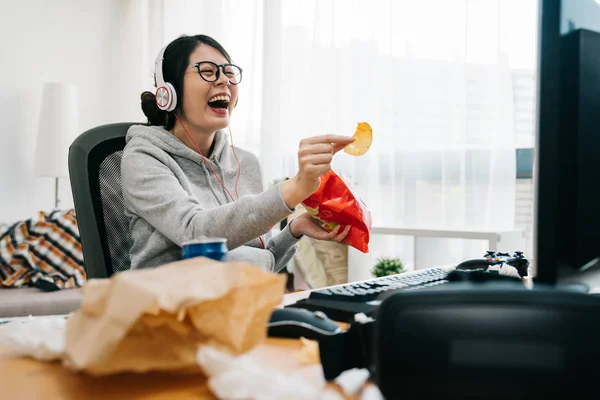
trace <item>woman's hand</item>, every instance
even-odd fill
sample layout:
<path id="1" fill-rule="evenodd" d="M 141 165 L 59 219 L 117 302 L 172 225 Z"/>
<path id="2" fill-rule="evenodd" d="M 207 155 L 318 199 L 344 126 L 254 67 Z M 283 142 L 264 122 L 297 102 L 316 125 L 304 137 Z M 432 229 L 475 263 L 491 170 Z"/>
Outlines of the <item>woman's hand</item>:
<path id="1" fill-rule="evenodd" d="M 294 177 L 286 181 L 282 182 L 280 186 L 284 200 L 289 207 L 293 208 L 298 204 L 317 190 L 320 184 L 320 177 L 324 174 L 330 171 L 333 155 L 355 140 L 352 136 L 324 135 L 303 139 L 300 143 L 298 153 L 299 172 Z"/>
<path id="2" fill-rule="evenodd" d="M 291 233 L 294 237 L 298 238 L 303 235 L 319 240 L 334 241 L 340 243 L 347 237 L 351 227 L 348 225 L 344 230 L 340 232 L 340 224 L 338 226 L 330 232 L 329 232 L 319 225 L 318 221 L 309 214 L 305 212 L 291 221 L 289 227 Z"/>

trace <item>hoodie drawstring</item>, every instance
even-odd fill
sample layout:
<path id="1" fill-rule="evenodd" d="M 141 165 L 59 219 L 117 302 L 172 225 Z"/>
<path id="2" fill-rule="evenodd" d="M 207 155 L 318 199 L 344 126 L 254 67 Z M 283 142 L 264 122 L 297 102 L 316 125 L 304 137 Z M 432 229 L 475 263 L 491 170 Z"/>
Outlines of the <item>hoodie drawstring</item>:
<path id="1" fill-rule="evenodd" d="M 214 165 L 216 170 L 215 173 L 218 175 L 220 175 L 221 181 L 224 181 L 224 174 L 223 170 L 220 165 L 215 159 L 213 162 Z M 222 187 L 222 192 L 225 197 L 227 197 L 228 194 L 226 188 L 224 187 Z M 237 194 L 237 186 L 236 188 L 236 198 L 239 198 L 239 194 Z"/>
<path id="2" fill-rule="evenodd" d="M 221 196 L 217 194 L 217 192 L 214 187 L 212 183 L 212 180 L 208 170 L 205 164 L 205 162 L 200 162 L 199 165 L 201 166 L 204 173 L 210 189 L 212 193 L 222 206 L 222 204 L 224 204 L 228 202 L 227 198 L 225 198 L 225 203 L 221 202 Z"/>

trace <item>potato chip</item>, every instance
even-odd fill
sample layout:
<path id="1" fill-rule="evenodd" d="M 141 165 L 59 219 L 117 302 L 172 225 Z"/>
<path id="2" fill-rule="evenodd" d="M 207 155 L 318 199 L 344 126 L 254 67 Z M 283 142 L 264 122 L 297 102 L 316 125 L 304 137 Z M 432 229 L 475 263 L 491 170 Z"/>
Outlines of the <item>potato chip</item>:
<path id="1" fill-rule="evenodd" d="M 356 140 L 352 143 L 348 144 L 344 149 L 345 153 L 356 156 L 360 156 L 366 153 L 369 149 L 372 143 L 372 128 L 368 123 L 364 122 L 359 122 L 355 133 L 353 136 Z"/>

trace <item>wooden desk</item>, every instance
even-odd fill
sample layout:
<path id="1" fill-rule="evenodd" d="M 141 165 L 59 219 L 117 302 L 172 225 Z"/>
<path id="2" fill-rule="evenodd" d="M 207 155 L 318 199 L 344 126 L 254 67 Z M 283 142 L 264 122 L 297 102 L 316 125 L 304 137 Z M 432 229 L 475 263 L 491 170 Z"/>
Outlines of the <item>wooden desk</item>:
<path id="1" fill-rule="evenodd" d="M 42 398 L 47 400 L 114 399 L 174 400 L 195 399 L 216 399 L 208 389 L 206 378 L 200 374 L 191 374 L 185 375 L 164 373 L 130 374 L 102 377 L 92 377 L 77 373 L 65 368 L 59 363 L 47 363 L 25 358 L 15 358 L 8 355 L 6 351 L 0 348 L 0 398 L 25 400 Z M 300 340 L 267 338 L 266 342 L 253 350 L 250 354 L 257 359 L 265 366 L 287 372 L 300 372 L 308 374 L 322 368 L 318 364 L 306 366 L 301 365 L 293 354 L 301 348 Z M 293 293 L 285 296 L 284 303 L 307 296 L 309 293 Z M 341 393 L 337 385 L 327 385 Z"/>

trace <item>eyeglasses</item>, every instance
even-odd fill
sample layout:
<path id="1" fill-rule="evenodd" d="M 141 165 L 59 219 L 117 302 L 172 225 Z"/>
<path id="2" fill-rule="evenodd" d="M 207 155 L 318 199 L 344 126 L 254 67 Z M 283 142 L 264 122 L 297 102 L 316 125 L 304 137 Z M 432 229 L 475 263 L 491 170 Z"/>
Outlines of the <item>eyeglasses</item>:
<path id="1" fill-rule="evenodd" d="M 242 78 L 242 69 L 234 64 L 225 64 L 219 65 L 210 61 L 203 61 L 197 63 L 193 65 L 197 70 L 199 74 L 205 81 L 210 82 L 214 82 L 218 80 L 220 76 L 221 69 L 226 76 L 231 84 L 236 85 L 240 83 Z"/>

